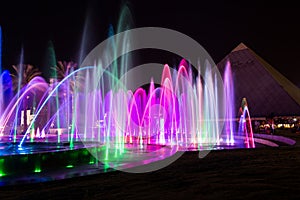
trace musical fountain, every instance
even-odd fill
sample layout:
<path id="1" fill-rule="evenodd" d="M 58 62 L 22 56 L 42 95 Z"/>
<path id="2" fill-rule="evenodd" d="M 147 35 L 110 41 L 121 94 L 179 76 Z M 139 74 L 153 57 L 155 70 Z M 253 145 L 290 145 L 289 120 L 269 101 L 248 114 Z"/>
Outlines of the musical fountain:
<path id="1" fill-rule="evenodd" d="M 38 73 L 32 76 L 33 66 L 20 64 L 14 67 L 18 74 L 14 77 L 8 70 L 2 71 L 0 58 L 1 79 L 0 86 L 0 183 L 7 184 L 51 180 L 106 171 L 110 168 L 125 170 L 130 168 L 155 162 L 174 156 L 179 152 L 190 151 L 207 151 L 217 149 L 254 148 L 255 146 L 248 107 L 245 99 L 241 107 L 242 113 L 240 117 L 236 117 L 238 108 L 233 107 L 234 94 L 231 67 L 228 60 L 222 80 L 219 72 L 213 64 L 208 62 L 201 66 L 194 66 L 183 58 L 177 68 L 172 68 L 165 64 L 161 74 L 161 79 L 158 84 L 153 79 L 149 79 L 146 86 L 139 86 L 133 90 L 126 87 L 126 74 L 130 69 L 127 56 L 122 56 L 120 64 L 114 62 L 107 66 L 103 66 L 101 62 L 95 61 L 94 65 L 82 66 L 78 68 L 72 63 L 57 63 L 56 72 L 49 85 Z M 106 52 L 119 52 L 119 43 L 123 43 L 122 49 L 129 45 L 130 41 L 115 41 L 111 38 Z M 127 28 L 119 27 L 116 33 L 123 32 Z M 0 42 L 0 57 L 2 47 Z M 110 34 L 114 35 L 111 27 Z"/>
<path id="2" fill-rule="evenodd" d="M 166 155 L 172 155 L 178 151 L 195 150 L 207 150 L 237 147 L 234 138 L 236 120 L 232 120 L 234 110 L 228 97 L 232 96 L 230 74 L 225 74 L 225 88 L 214 87 L 214 75 L 207 72 L 209 83 L 204 83 L 199 76 L 193 80 L 191 66 L 183 59 L 179 66 L 177 75 L 172 77 L 169 65 L 164 66 L 160 87 L 155 87 L 153 80 L 149 80 L 149 88 L 138 87 L 135 91 L 125 90 L 118 80 L 117 73 L 105 72 L 110 78 L 108 87 L 104 81 L 94 70 L 99 70 L 97 66 L 82 67 L 76 70 L 69 64 L 65 67 L 71 71 L 61 80 L 53 80 L 50 85 L 40 76 L 35 77 L 17 91 L 14 96 L 6 94 L 12 93 L 12 79 L 7 71 L 2 72 L 2 100 L 1 123 L 1 156 L 0 160 L 1 176 L 15 176 L 19 174 L 40 173 L 47 170 L 73 168 L 87 164 L 93 165 L 101 163 L 110 167 L 122 158 L 122 165 L 126 164 L 125 154 L 132 153 L 133 149 L 139 152 L 155 152 L 166 147 L 171 149 Z M 226 113 L 225 118 L 221 118 L 216 104 L 216 100 L 219 89 L 229 95 L 224 98 Z M 219 134 L 221 125 L 225 122 L 224 134 Z M 226 73 L 230 73 L 230 65 L 228 61 Z M 85 76 L 78 76 L 80 71 L 85 71 Z M 29 66 L 18 65 L 19 68 L 25 68 Z M 106 92 L 104 88 L 112 88 Z M 82 78 L 86 81 L 79 82 Z"/>

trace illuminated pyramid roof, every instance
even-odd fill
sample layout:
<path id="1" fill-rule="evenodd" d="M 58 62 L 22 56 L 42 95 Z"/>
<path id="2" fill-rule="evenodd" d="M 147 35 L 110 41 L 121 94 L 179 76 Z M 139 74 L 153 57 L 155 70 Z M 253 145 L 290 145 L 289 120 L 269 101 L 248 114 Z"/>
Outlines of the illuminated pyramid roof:
<path id="1" fill-rule="evenodd" d="M 237 111 L 240 106 L 243 97 L 246 97 L 248 104 L 251 116 L 256 117 L 266 117 L 271 115 L 278 116 L 291 116 L 296 115 L 300 116 L 300 89 L 296 86 L 279 72 L 245 45 L 246 44 L 241 43 L 224 58 L 218 65 L 219 71 L 223 74 L 227 60 L 230 60 L 233 75 L 235 91 L 235 108 Z"/>

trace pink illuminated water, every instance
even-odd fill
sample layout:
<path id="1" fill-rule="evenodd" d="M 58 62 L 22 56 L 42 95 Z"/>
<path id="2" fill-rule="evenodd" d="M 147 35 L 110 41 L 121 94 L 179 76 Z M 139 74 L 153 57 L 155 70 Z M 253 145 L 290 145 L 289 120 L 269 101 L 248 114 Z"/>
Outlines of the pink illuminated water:
<path id="1" fill-rule="evenodd" d="M 131 44 L 129 35 L 126 35 L 123 42 L 116 39 L 108 40 L 108 45 L 104 52 L 103 57 L 92 66 L 86 66 L 76 69 L 72 65 L 68 65 L 65 76 L 62 80 L 53 79 L 49 85 L 42 77 L 36 77 L 20 89 L 21 76 L 18 81 L 18 89 L 12 94 L 12 82 L 8 72 L 1 74 L 1 79 L 6 76 L 9 87 L 6 87 L 3 81 L 0 82 L 0 140 L 19 143 L 21 147 L 23 143 L 36 141 L 45 142 L 69 143 L 72 148 L 75 141 L 92 142 L 108 147 L 112 146 L 119 152 L 124 152 L 124 144 L 138 145 L 142 148 L 152 144 L 172 146 L 182 150 L 195 149 L 210 149 L 218 145 L 232 146 L 236 144 L 235 136 L 241 134 L 250 140 L 248 147 L 254 147 L 252 130 L 246 131 L 236 130 L 237 124 L 236 115 L 239 109 L 234 107 L 234 86 L 230 63 L 228 61 L 223 77 L 219 73 L 218 68 L 203 60 L 204 65 L 192 66 L 187 60 L 182 59 L 177 67 L 171 68 L 165 64 L 158 80 L 151 78 L 145 81 L 147 86 L 139 86 L 133 89 L 125 88 L 128 81 L 125 75 L 131 69 L 130 56 L 115 57 L 118 51 L 127 52 Z M 130 10 L 126 7 L 121 11 L 116 33 L 120 33 L 130 28 L 131 17 Z M 102 66 L 101 60 L 110 60 L 106 57 L 111 57 L 115 60 L 119 59 L 120 62 L 108 63 L 112 66 Z M 250 118 L 248 108 L 245 107 L 243 116 Z M 113 27 L 109 26 L 109 36 L 114 36 Z M 80 54 L 80 62 L 85 46 L 83 42 Z M 88 33 L 85 29 L 82 42 L 86 39 Z M 7 105 L 3 102 L 8 93 L 13 96 L 6 99 Z M 23 61 L 23 53 L 21 53 L 21 64 Z M 0 57 L 1 55 L 1 42 L 0 44 Z M 126 80 L 121 80 L 124 75 Z"/>
<path id="2" fill-rule="evenodd" d="M 2 140 L 12 140 L 12 130 L 17 130 L 14 139 L 21 142 L 36 141 L 44 142 L 53 141 L 59 142 L 92 141 L 105 145 L 113 143 L 122 149 L 125 143 L 143 145 L 152 144 L 176 146 L 184 150 L 191 148 L 201 149 L 210 148 L 216 145 L 235 145 L 235 134 L 244 132 L 246 147 L 255 147 L 252 130 L 245 129 L 244 120 L 241 120 L 239 128 L 243 125 L 245 131 L 235 130 L 235 116 L 233 82 L 229 61 L 224 74 L 224 88 L 217 88 L 217 80 L 212 72 L 208 70 L 205 75 L 205 80 L 200 77 L 193 78 L 191 69 L 185 60 L 182 60 L 176 73 L 172 74 L 169 66 L 165 65 L 162 73 L 159 87 L 154 87 L 154 80 L 149 80 L 148 88 L 140 87 L 133 91 L 125 89 L 121 87 L 113 90 L 105 90 L 98 80 L 97 73 L 92 72 L 97 66 L 83 68 L 74 71 L 60 83 L 51 88 L 42 78 L 38 77 L 34 79 L 13 98 L 1 115 L 1 134 Z M 53 110 L 55 91 L 68 84 L 73 77 L 79 71 L 84 71 L 86 81 L 83 86 L 73 91 L 65 90 L 63 94 L 59 99 L 59 106 L 56 110 L 49 112 L 49 106 Z M 24 102 L 28 102 L 30 122 L 27 130 L 22 130 L 21 117 Z M 250 119 L 249 112 L 246 105 L 243 112 L 244 118 Z M 109 74 L 112 80 L 119 81 L 113 74 Z M 225 109 L 225 116 L 222 115 L 221 109 Z M 17 124 L 12 123 L 17 120 Z"/>
<path id="3" fill-rule="evenodd" d="M 239 129 L 238 131 L 239 135 L 245 136 L 244 137 L 245 148 L 255 148 L 255 145 L 253 135 L 252 125 L 250 115 L 248 108 L 248 105 L 245 97 L 242 101 L 242 106 L 241 106 L 240 111 L 241 117 L 240 115 Z"/>
<path id="4" fill-rule="evenodd" d="M 225 99 L 226 105 L 225 103 L 226 111 L 225 129 L 226 135 L 226 143 L 229 144 L 234 144 L 234 139 L 235 125 L 234 120 L 235 122 L 235 108 L 232 106 L 235 105 L 234 98 L 234 92 L 233 79 L 232 75 L 230 62 L 227 62 L 226 65 L 224 76 L 224 87 Z"/>

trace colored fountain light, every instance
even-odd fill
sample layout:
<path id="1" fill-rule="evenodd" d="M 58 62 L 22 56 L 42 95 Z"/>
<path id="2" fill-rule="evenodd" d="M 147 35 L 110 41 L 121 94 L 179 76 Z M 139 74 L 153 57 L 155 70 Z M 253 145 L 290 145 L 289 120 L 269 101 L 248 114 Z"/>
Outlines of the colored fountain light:
<path id="1" fill-rule="evenodd" d="M 2 72 L 2 29 L 0 25 L 0 75 Z"/>
<path id="2" fill-rule="evenodd" d="M 234 140 L 235 122 L 234 124 L 235 116 L 235 109 L 233 108 L 234 102 L 234 88 L 232 76 L 231 67 L 230 62 L 227 62 L 226 65 L 224 76 L 224 89 L 226 105 L 226 118 L 225 123 L 226 139 L 226 143 L 229 144 L 234 144 Z"/>
<path id="3" fill-rule="evenodd" d="M 171 67 L 167 64 L 160 66 L 162 70 L 158 76 L 152 76 L 155 66 L 146 72 L 143 67 L 132 67 L 129 52 L 136 50 L 136 45 L 127 31 L 130 27 L 131 17 L 127 6 L 121 12 L 115 35 L 113 26 L 109 27 L 109 38 L 103 50 L 103 54 L 90 65 L 83 66 L 84 45 L 88 33 L 85 25 L 79 61 L 81 68 L 76 63 L 57 61 L 54 49 L 53 43 L 49 41 L 47 51 L 47 66 L 51 74 L 49 82 L 43 78 L 36 67 L 24 63 L 23 48 L 20 53 L 20 64 L 13 66 L 14 71 L 2 70 L 2 31 L 0 25 L 0 185 L 9 184 L 10 178 L 25 175 L 29 177 L 36 177 L 44 173 L 63 173 L 74 172 L 78 167 L 82 171 L 92 169 L 103 172 L 115 169 L 138 173 L 148 171 L 143 169 L 138 171 L 137 167 L 172 158 L 176 159 L 185 151 L 194 151 L 205 152 L 216 149 L 251 148 L 256 148 L 249 110 L 246 98 L 242 99 L 241 108 L 235 108 L 234 84 L 231 66 L 229 60 L 226 64 L 223 77 L 207 54 L 194 66 L 189 58 L 183 59 L 175 67 Z M 142 73 L 150 73 L 151 77 L 136 87 L 127 87 Z M 134 76 L 128 76 L 135 68 L 142 69 Z M 121 34 L 125 35 L 122 40 L 113 36 Z M 130 171 L 131 167 L 137 171 Z"/>
<path id="4" fill-rule="evenodd" d="M 171 145 L 175 144 L 182 147 L 212 145 L 219 144 L 223 136 L 217 133 L 220 121 L 225 120 L 226 143 L 234 144 L 234 112 L 232 100 L 233 90 L 232 80 L 229 62 L 225 74 L 225 88 L 219 88 L 215 87 L 213 74 L 205 73 L 209 82 L 204 83 L 200 77 L 192 78 L 191 66 L 183 59 L 178 68 L 177 73 L 172 76 L 169 65 L 164 65 L 160 87 L 154 87 L 154 83 L 150 79 L 149 88 L 138 88 L 134 91 L 126 91 L 119 81 L 117 75 L 110 72 L 105 72 L 111 78 L 109 86 L 99 84 L 102 80 L 94 70 L 99 70 L 97 66 L 86 67 L 73 70 L 61 80 L 56 82 L 49 86 L 42 77 L 36 76 L 16 92 L 15 96 L 10 98 L 5 110 L 1 113 L 2 140 L 11 140 L 12 138 L 22 146 L 23 142 L 34 141 L 45 142 L 50 139 L 51 141 L 72 143 L 79 138 L 84 141 L 95 141 L 105 145 L 111 142 L 117 142 L 120 147 L 127 143 Z M 219 119 L 219 109 L 217 99 L 218 90 L 224 90 L 225 98 L 220 102 L 225 102 L 226 119 Z M 0 86 L 12 84 L 7 70 L 1 76 L 6 83 Z M 84 82 L 79 82 L 80 78 L 74 76 L 85 70 Z M 4 92 L 12 93 L 11 88 L 6 87 Z M 113 84 L 115 88 L 103 92 L 102 88 L 113 88 Z M 71 83 L 73 88 L 71 92 Z"/>
<path id="5" fill-rule="evenodd" d="M 37 68 L 30 65 L 23 64 L 23 49 L 21 52 L 19 65 L 13 66 L 14 72 L 2 71 L 1 64 L 1 41 L 0 45 L 0 70 L 1 74 L 0 91 L 0 178 L 26 169 L 30 172 L 39 174 L 56 167 L 70 170 L 82 164 L 95 165 L 101 164 L 105 171 L 108 167 L 118 169 L 129 168 L 147 164 L 175 155 L 179 152 L 190 150 L 202 151 L 207 150 L 238 147 L 251 148 L 255 147 L 249 112 L 246 101 L 243 103 L 240 123 L 236 120 L 237 108 L 234 108 L 234 84 L 229 60 L 226 65 L 222 80 L 218 70 L 208 62 L 194 66 L 183 58 L 176 68 L 172 68 L 165 64 L 160 75 L 160 80 L 154 80 L 154 76 L 144 84 L 133 89 L 126 86 L 129 81 L 125 75 L 131 71 L 130 59 L 128 55 L 118 58 L 115 53 L 119 51 L 126 52 L 131 45 L 129 35 L 122 41 L 110 39 L 104 55 L 103 60 L 111 56 L 121 62 L 113 62 L 106 66 L 99 60 L 94 65 L 78 67 L 74 62 L 57 62 L 53 45 L 50 41 L 48 49 L 51 71 L 50 84 L 43 78 Z M 128 29 L 120 25 L 116 28 L 118 33 Z M 114 35 L 114 29 L 110 27 L 110 35 Z M 25 168 L 13 167 L 15 163 Z M 126 17 L 126 12 L 122 12 L 121 16 Z"/>
<path id="6" fill-rule="evenodd" d="M 0 120 L 2 142 L 10 142 L 18 145 L 20 149 L 27 143 L 67 143 L 72 150 L 75 142 L 92 143 L 101 147 L 101 161 L 108 161 L 115 157 L 120 158 L 127 153 L 128 146 L 141 149 L 152 145 L 176 147 L 174 151 L 194 149 L 199 150 L 212 149 L 216 146 L 234 145 L 235 123 L 234 125 L 235 112 L 233 107 L 233 84 L 230 66 L 228 61 L 224 75 L 224 87 L 219 89 L 214 71 L 207 69 L 204 74 L 193 74 L 192 67 L 186 60 L 182 60 L 175 72 L 166 64 L 163 69 L 159 86 L 155 86 L 153 80 L 149 80 L 149 87 L 138 87 L 133 91 L 127 89 L 121 80 L 122 74 L 126 72 L 126 58 L 120 67 L 115 64 L 108 70 L 103 70 L 101 64 L 76 69 L 72 63 L 65 63 L 59 62 L 55 75 L 51 80 L 49 85 L 39 74 L 33 66 L 20 64 L 14 67 L 18 74 L 12 77 L 8 71 L 2 72 L 1 95 L 3 108 Z M 251 139 L 254 135 L 247 132 L 246 137 Z M 246 106 L 242 108 L 250 117 Z M 252 143 L 245 147 L 255 147 Z M 13 86 L 13 82 L 17 82 L 17 86 Z M 34 171 L 39 172 L 38 166 Z"/>
<path id="7" fill-rule="evenodd" d="M 253 135 L 252 125 L 250 116 L 248 106 L 246 99 L 247 98 L 243 98 L 242 101 L 242 103 L 240 108 L 240 112 L 241 116 L 240 115 L 239 129 L 238 131 L 241 136 L 242 134 L 245 138 L 245 144 L 247 148 L 255 148 L 255 145 Z"/>
<path id="8" fill-rule="evenodd" d="M 224 75 L 225 83 L 223 88 L 216 87 L 214 74 L 209 71 L 205 73 L 207 82 L 203 81 L 200 76 L 193 79 L 192 68 L 187 61 L 182 60 L 177 70 L 172 74 L 169 66 L 165 64 L 161 77 L 160 85 L 155 87 L 153 80 L 149 80 L 149 87 L 139 87 L 135 91 L 127 90 L 120 81 L 116 70 L 112 68 L 112 72 L 104 71 L 107 76 L 109 85 L 104 82 L 97 72 L 102 66 L 93 66 L 74 69 L 69 63 L 64 66 L 70 70 L 63 79 L 53 81 L 50 86 L 41 76 L 36 76 L 20 88 L 21 77 L 14 96 L 10 95 L 9 100 L 4 100 L 7 104 L 1 114 L 1 141 L 17 144 L 20 149 L 27 143 L 57 143 L 68 144 L 71 150 L 76 142 L 92 143 L 101 148 L 101 161 L 109 161 L 116 158 L 121 159 L 131 147 L 142 149 L 155 149 L 153 145 L 176 147 L 174 151 L 194 149 L 199 150 L 212 149 L 216 146 L 234 145 L 234 136 L 237 132 L 234 128 L 234 112 L 232 100 L 233 90 L 230 63 L 227 63 L 227 69 Z M 2 93 L 12 93 L 12 79 L 6 70 L 1 74 L 5 82 L 0 86 L 5 89 Z M 226 93 L 222 106 L 217 105 L 219 91 Z M 226 116 L 222 117 L 219 112 L 219 108 L 226 109 Z M 32 70 L 30 66 L 19 65 L 19 69 Z M 39 172 L 41 168 L 37 167 L 33 172 Z M 246 137 L 253 137 L 253 134 L 247 134 Z M 225 121 L 224 131 L 221 126 Z M 254 145 L 249 145 L 245 147 L 254 147 Z M 85 80 L 83 83 L 78 80 Z"/>

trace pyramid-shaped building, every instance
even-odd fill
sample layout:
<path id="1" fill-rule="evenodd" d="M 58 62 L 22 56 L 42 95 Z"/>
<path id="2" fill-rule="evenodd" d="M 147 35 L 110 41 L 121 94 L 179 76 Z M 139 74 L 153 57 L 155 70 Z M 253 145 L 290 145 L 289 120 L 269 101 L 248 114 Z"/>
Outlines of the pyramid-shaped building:
<path id="1" fill-rule="evenodd" d="M 247 99 L 251 117 L 285 116 L 300 116 L 300 89 L 250 49 L 245 44 L 241 43 L 222 60 L 217 65 L 221 74 L 224 74 L 225 67 L 228 60 L 231 64 L 232 74 L 234 83 L 235 103 L 235 108 L 238 112 L 243 96 Z"/>

